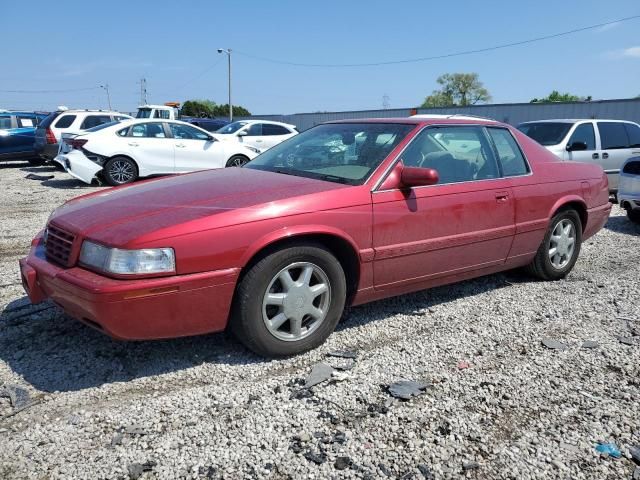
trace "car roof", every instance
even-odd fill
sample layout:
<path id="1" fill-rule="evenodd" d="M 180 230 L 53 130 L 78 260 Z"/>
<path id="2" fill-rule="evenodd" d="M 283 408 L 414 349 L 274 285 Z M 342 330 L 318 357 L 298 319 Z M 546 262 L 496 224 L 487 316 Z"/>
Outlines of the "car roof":
<path id="1" fill-rule="evenodd" d="M 573 119 L 549 119 L 530 121 L 520 123 L 519 125 L 538 123 L 573 123 L 589 121 L 608 122 L 612 122 L 635 123 L 628 120 L 607 119 L 595 118 L 581 118 Z"/>
<path id="2" fill-rule="evenodd" d="M 297 128 L 295 125 L 282 122 L 274 121 L 270 120 L 254 119 L 241 119 L 235 121 L 242 122 L 246 122 L 247 124 L 258 123 L 263 123 L 279 125 L 285 126 L 293 128 Z"/>
<path id="3" fill-rule="evenodd" d="M 63 114 L 72 113 L 72 114 L 85 113 L 99 113 L 106 114 L 121 115 L 130 116 L 130 115 L 123 113 L 111 110 L 91 109 L 69 109 L 67 110 L 59 110 L 55 113 Z"/>
<path id="4" fill-rule="evenodd" d="M 354 119 L 323 122 L 327 124 L 340 123 L 388 123 L 399 124 L 422 125 L 444 124 L 459 125 L 467 125 L 471 124 L 484 125 L 497 125 L 508 126 L 495 120 L 478 117 L 463 116 L 465 117 L 446 116 L 444 117 L 422 116 L 413 116 L 411 117 L 374 118 Z"/>

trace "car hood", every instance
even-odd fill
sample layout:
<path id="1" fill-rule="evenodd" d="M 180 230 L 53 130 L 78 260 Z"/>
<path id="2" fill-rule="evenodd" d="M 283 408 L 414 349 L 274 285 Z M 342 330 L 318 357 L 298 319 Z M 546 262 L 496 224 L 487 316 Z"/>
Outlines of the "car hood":
<path id="1" fill-rule="evenodd" d="M 318 202 L 303 200 L 309 196 L 335 190 L 354 188 L 346 185 L 300 177 L 244 168 L 227 168 L 193 173 L 138 183 L 133 185 L 109 189 L 73 199 L 56 210 L 50 218 L 50 222 L 77 235 L 90 238 L 112 246 L 127 247 L 192 231 L 212 229 L 275 217 L 303 213 L 315 210 Z"/>

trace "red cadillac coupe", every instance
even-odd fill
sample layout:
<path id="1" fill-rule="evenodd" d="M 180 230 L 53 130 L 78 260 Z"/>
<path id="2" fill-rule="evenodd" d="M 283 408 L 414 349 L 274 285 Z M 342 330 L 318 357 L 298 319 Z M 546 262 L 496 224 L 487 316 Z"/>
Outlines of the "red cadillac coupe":
<path id="1" fill-rule="evenodd" d="M 327 123 L 308 130 L 268 150 L 243 167 L 203 171 L 104 190 L 69 201 L 53 212 L 44 230 L 33 241 L 29 256 L 20 261 L 23 285 L 34 304 L 49 298 L 70 315 L 118 339 L 155 339 L 217 332 L 229 327 L 246 346 L 264 356 L 292 355 L 317 347 L 333 332 L 345 307 L 526 265 L 531 274 L 547 281 L 562 278 L 574 267 L 583 240 L 601 230 L 610 213 L 607 178 L 600 166 L 562 161 L 511 126 L 488 120 L 450 117 L 359 120 Z"/>

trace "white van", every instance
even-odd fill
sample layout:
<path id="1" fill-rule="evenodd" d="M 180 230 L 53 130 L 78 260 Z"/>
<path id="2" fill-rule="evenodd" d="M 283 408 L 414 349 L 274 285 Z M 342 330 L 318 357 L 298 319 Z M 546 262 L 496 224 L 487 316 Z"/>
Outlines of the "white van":
<path id="1" fill-rule="evenodd" d="M 632 122 L 619 120 L 587 119 L 556 119 L 527 122 L 518 125 L 518 129 L 545 147 L 563 160 L 599 164 L 608 175 L 610 192 L 616 193 L 618 189 L 619 175 L 622 164 L 631 157 L 640 155 L 640 125 Z"/>

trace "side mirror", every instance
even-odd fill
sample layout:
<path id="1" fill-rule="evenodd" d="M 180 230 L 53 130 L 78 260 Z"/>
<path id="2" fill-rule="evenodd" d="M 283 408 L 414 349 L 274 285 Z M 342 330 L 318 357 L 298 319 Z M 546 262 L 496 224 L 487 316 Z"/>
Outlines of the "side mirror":
<path id="1" fill-rule="evenodd" d="M 566 150 L 570 152 L 573 151 L 583 151 L 587 150 L 587 144 L 584 142 L 580 141 L 576 141 L 566 146 Z"/>
<path id="2" fill-rule="evenodd" d="M 415 167 L 403 167 L 401 174 L 401 184 L 405 187 L 414 187 L 432 185 L 437 184 L 439 180 L 439 175 L 436 169 Z"/>
<path id="3" fill-rule="evenodd" d="M 208 137 L 207 135 L 207 141 L 211 142 L 215 142 L 216 140 L 213 136 L 209 135 Z"/>
<path id="4" fill-rule="evenodd" d="M 248 132 L 246 131 L 240 131 L 236 134 L 238 137 L 247 136 L 248 134 Z"/>

